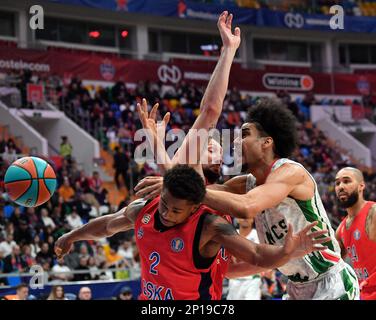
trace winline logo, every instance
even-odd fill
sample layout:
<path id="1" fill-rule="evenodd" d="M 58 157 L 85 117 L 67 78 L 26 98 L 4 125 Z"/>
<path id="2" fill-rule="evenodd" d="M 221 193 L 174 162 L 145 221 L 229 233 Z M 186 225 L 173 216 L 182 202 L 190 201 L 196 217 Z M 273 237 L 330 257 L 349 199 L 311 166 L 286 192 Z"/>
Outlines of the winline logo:
<path id="1" fill-rule="evenodd" d="M 270 89 L 296 90 L 301 91 L 308 91 L 313 89 L 314 83 L 312 77 L 308 75 L 296 74 L 286 74 L 270 73 L 266 73 L 263 77 L 263 84 L 265 88 Z"/>

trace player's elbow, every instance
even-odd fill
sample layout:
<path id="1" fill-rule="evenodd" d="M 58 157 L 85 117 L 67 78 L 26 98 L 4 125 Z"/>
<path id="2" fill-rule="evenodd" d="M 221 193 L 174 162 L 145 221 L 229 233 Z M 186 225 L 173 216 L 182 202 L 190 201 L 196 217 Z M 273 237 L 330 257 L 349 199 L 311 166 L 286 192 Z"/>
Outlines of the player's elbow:
<path id="1" fill-rule="evenodd" d="M 246 203 L 243 208 L 242 213 L 243 219 L 247 219 L 254 218 L 257 214 L 259 211 L 259 209 L 256 203 Z"/>
<path id="2" fill-rule="evenodd" d="M 222 107 L 220 103 L 210 102 L 203 105 L 201 110 L 201 114 L 205 115 L 208 119 L 218 119 L 221 113 L 221 107 Z"/>
<path id="3" fill-rule="evenodd" d="M 105 221 L 104 228 L 104 229 L 101 236 L 104 237 L 110 237 L 117 233 L 118 231 L 117 225 L 112 220 L 108 219 Z"/>

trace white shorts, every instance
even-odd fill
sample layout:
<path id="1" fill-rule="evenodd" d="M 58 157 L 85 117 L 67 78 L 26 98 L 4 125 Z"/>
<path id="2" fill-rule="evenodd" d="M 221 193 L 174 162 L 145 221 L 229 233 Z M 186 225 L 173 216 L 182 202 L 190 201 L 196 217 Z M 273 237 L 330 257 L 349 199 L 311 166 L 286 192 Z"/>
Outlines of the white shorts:
<path id="1" fill-rule="evenodd" d="M 293 282 L 289 280 L 287 284 L 287 294 L 282 298 L 285 300 L 360 300 L 360 294 L 358 282 L 356 275 L 352 267 L 343 261 L 340 261 L 337 265 L 332 268 L 326 273 L 311 281 L 305 282 Z"/>
<path id="2" fill-rule="evenodd" d="M 261 300 L 261 278 L 258 276 L 254 276 L 252 279 L 246 278 L 230 279 L 229 284 L 229 289 L 227 297 L 227 300 Z"/>

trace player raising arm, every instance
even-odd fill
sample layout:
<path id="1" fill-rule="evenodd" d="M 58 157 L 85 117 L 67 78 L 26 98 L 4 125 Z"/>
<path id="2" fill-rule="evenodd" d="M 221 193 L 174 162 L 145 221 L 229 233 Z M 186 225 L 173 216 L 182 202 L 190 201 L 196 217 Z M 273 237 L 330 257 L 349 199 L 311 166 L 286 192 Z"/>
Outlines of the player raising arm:
<path id="1" fill-rule="evenodd" d="M 217 24 L 221 37 L 223 45 L 220 57 L 214 70 L 204 94 L 200 106 L 200 113 L 188 133 L 179 149 L 176 153 L 171 162 L 164 154 L 164 147 L 160 149 L 155 150 L 163 145 L 158 139 L 156 127 L 155 123 L 158 105 L 157 103 L 152 109 L 149 117 L 146 100 L 144 98 L 142 103 L 137 105 L 137 109 L 144 129 L 152 129 L 148 138 L 153 143 L 155 156 L 160 167 L 163 172 L 176 164 L 186 164 L 199 166 L 195 169 L 202 173 L 200 164 L 200 157 L 206 147 L 206 141 L 202 141 L 199 136 L 198 131 L 207 132 L 212 128 L 215 128 L 222 111 L 223 102 L 227 92 L 230 72 L 232 63 L 241 41 L 240 32 L 240 28 L 236 27 L 232 33 L 232 23 L 233 15 L 225 11 L 220 16 Z M 162 122 L 163 128 L 158 131 L 164 133 L 164 129 L 169 119 L 169 114 L 166 114 Z M 192 150 L 195 150 L 195 155 L 192 154 Z M 164 135 L 159 140 L 163 139 Z"/>

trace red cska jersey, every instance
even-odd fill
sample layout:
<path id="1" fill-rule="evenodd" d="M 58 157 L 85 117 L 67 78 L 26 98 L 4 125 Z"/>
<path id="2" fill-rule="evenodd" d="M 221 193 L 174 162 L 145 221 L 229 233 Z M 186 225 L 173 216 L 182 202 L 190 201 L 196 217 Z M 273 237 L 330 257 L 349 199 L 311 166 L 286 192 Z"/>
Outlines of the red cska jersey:
<path id="1" fill-rule="evenodd" d="M 367 215 L 370 209 L 375 202 L 368 201 L 363 207 L 353 220 L 352 224 L 348 230 L 346 228 L 346 218 L 342 221 L 339 227 L 339 233 L 341 240 L 347 251 L 348 256 L 351 260 L 359 282 L 363 287 L 361 291 L 361 299 L 370 300 L 376 300 L 376 242 L 372 241 L 369 239 L 365 229 Z"/>
<path id="2" fill-rule="evenodd" d="M 214 267 L 214 272 L 212 272 L 213 277 L 214 281 L 213 280 L 214 289 L 219 297 L 222 295 L 223 287 L 223 281 L 225 277 L 229 267 L 230 259 L 231 261 L 231 256 L 226 250 L 223 246 L 222 246 L 216 257 L 216 264 Z M 224 215 L 219 212 L 215 210 L 213 210 L 214 214 L 221 216 L 225 219 L 230 223 L 232 223 L 232 218 L 228 215 Z"/>
<path id="3" fill-rule="evenodd" d="M 217 300 L 221 299 L 222 290 L 217 289 L 223 285 L 218 283 L 216 275 L 218 271 L 216 263 L 217 257 L 211 259 L 199 258 L 205 261 L 206 267 L 197 266 L 199 251 L 199 244 L 204 218 L 207 213 L 214 214 L 213 210 L 203 205 L 183 223 L 170 228 L 157 228 L 156 221 L 160 197 L 158 197 L 146 204 L 139 214 L 135 223 L 136 242 L 139 250 L 141 265 L 141 293 L 138 299 L 145 300 Z"/>
<path id="4" fill-rule="evenodd" d="M 216 293 L 217 296 L 222 296 L 223 286 L 223 281 L 225 277 L 228 270 L 231 257 L 224 247 L 222 247 L 218 253 L 216 259 L 216 264 L 212 273 L 212 276 L 214 280 L 214 289 Z M 232 217 L 229 215 L 224 214 L 216 210 L 212 209 L 212 212 L 217 215 L 221 216 L 225 219 L 230 223 L 232 223 Z M 207 180 L 205 182 L 206 186 L 210 185 Z"/>

